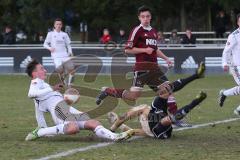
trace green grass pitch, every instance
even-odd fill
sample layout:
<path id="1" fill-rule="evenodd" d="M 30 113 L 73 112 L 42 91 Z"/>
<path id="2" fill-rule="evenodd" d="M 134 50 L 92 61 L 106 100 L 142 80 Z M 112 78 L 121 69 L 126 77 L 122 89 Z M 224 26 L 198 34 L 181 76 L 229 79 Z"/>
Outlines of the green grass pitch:
<path id="1" fill-rule="evenodd" d="M 147 159 L 178 160 L 191 159 L 198 160 L 206 159 L 204 160 L 216 159 L 220 160 L 231 159 L 239 159 L 240 147 L 240 126 L 239 121 L 183 131 L 174 132 L 172 138 L 168 140 L 159 140 L 148 138 L 144 138 L 138 139 L 128 142 L 114 144 L 110 146 L 105 147 L 78 153 L 66 157 L 60 158 L 66 160 L 90 160 L 94 159 L 99 160 L 114 159 L 118 160 L 125 159 Z M 82 131 L 78 134 L 73 136 L 60 136 L 48 138 L 43 138 L 30 142 L 25 142 L 24 139 L 27 134 L 36 127 L 33 103 L 27 96 L 30 81 L 27 76 L 2 75 L 0 78 L 1 87 L 0 92 L 0 159 L 4 160 L 23 159 L 35 159 L 76 148 L 97 144 L 104 141 L 95 138 L 91 132 L 86 131 Z M 179 107 L 191 101 L 200 90 L 206 91 L 209 97 L 188 115 L 187 120 L 192 124 L 199 124 L 228 119 L 234 117 L 233 113 L 233 109 L 239 105 L 239 96 L 231 97 L 227 99 L 223 108 L 219 108 L 217 104 L 217 99 L 218 93 L 221 88 L 227 88 L 236 85 L 231 76 L 225 75 L 223 76 L 208 76 L 203 79 L 197 80 L 175 94 Z M 81 76 L 76 76 L 75 83 L 81 86 L 98 89 L 103 86 L 112 86 L 109 76 L 99 76 L 95 82 L 84 82 Z M 76 106 L 79 110 L 86 111 L 96 107 L 94 98 L 82 96 L 80 101 Z M 119 106 L 114 110 L 118 113 L 124 113 L 130 106 L 121 100 Z M 137 102 L 137 104 L 145 103 L 150 105 L 152 98 L 140 98 Z M 105 126 L 110 127 L 106 119 L 106 114 L 98 118 Z M 137 119 L 126 124 L 132 127 L 138 127 Z M 176 75 L 170 76 L 170 80 L 174 80 L 180 77 L 184 77 L 187 75 Z M 52 125 L 51 119 L 48 114 L 47 118 L 50 125 Z"/>

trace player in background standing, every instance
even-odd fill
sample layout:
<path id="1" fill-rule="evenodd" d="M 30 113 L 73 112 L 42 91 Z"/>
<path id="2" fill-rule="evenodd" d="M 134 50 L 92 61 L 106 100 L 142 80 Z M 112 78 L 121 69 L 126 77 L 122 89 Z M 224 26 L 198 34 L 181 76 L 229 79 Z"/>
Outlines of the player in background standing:
<path id="1" fill-rule="evenodd" d="M 73 63 L 70 60 L 73 55 L 71 45 L 71 41 L 67 33 L 63 32 L 62 29 L 63 23 L 61 19 L 60 18 L 56 18 L 54 22 L 54 30 L 49 32 L 48 33 L 43 46 L 51 52 L 51 56 L 54 62 L 54 63 L 56 70 L 60 75 L 62 80 L 64 80 L 64 82 L 66 85 L 70 85 L 72 83 L 74 74 L 75 72 Z M 65 76 L 64 74 L 68 75 L 68 81 L 63 79 L 66 77 Z"/>
<path id="2" fill-rule="evenodd" d="M 226 71 L 230 70 L 231 73 L 234 79 L 237 84 L 238 85 L 234 87 L 226 90 L 222 89 L 219 94 L 219 103 L 220 107 L 222 107 L 227 96 L 228 97 L 229 96 L 240 95 L 240 15 L 239 13 L 237 16 L 237 24 L 239 27 L 238 29 L 237 29 L 228 36 L 228 39 L 225 47 L 223 51 L 222 58 L 222 62 L 223 70 Z M 238 106 L 234 111 L 234 112 L 236 115 L 240 115 L 240 106 Z"/>
<path id="3" fill-rule="evenodd" d="M 64 87 L 60 84 L 56 84 L 55 86 L 51 86 L 45 82 L 46 76 L 46 71 L 40 63 L 34 60 L 28 64 L 26 71 L 31 79 L 32 77 L 31 83 L 28 94 L 28 97 L 34 100 L 35 105 L 35 109 L 36 119 L 38 124 L 38 128 L 28 134 L 25 140 L 28 141 L 38 139 L 36 138 L 52 135 L 67 134 L 76 134 L 80 130 L 84 129 L 93 131 L 98 137 L 116 141 L 123 140 L 127 139 L 131 137 L 131 131 L 125 132 L 118 134 L 119 133 L 114 133 L 103 127 L 99 121 L 92 119 L 85 113 L 81 112 L 74 108 L 68 105 L 63 96 L 59 91 Z M 44 116 L 45 112 L 49 112 L 56 126 L 51 127 L 47 127 L 47 125 Z M 81 120 L 74 117 L 69 117 L 73 114 L 81 116 Z M 64 108 L 67 109 L 67 112 L 64 111 Z"/>
<path id="4" fill-rule="evenodd" d="M 148 85 L 153 91 L 157 92 L 157 86 L 163 82 L 168 80 L 158 65 L 157 56 L 165 60 L 169 67 L 171 67 L 172 63 L 166 55 L 158 49 L 157 44 L 157 30 L 151 27 L 150 23 L 151 21 L 151 9 L 145 6 L 143 6 L 138 9 L 138 18 L 140 22 L 140 25 L 135 27 L 130 34 L 128 41 L 126 45 L 125 52 L 130 55 L 135 55 L 136 61 L 134 68 L 134 77 L 132 86 L 130 90 L 113 88 L 107 87 L 103 87 L 100 93 L 97 98 L 96 103 L 100 104 L 102 100 L 108 96 L 130 100 L 135 100 L 141 96 L 141 92 L 143 89 L 144 85 Z M 169 110 L 173 115 L 177 110 L 176 100 L 172 94 L 168 99 Z M 191 126 L 184 122 L 180 121 L 175 125 L 182 126 Z"/>

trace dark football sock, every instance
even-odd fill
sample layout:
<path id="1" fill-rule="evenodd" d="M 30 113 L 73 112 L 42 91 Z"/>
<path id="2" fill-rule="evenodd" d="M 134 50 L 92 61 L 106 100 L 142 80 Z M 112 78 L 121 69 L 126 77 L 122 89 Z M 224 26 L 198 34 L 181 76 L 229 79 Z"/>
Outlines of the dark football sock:
<path id="1" fill-rule="evenodd" d="M 122 95 L 125 89 L 120 89 L 112 88 L 108 88 L 105 90 L 108 96 L 110 96 L 118 98 L 122 98 Z"/>
<path id="2" fill-rule="evenodd" d="M 197 74 L 193 74 L 192 76 L 186 78 L 180 79 L 171 83 L 172 89 L 173 87 L 173 92 L 175 92 L 182 89 L 184 86 L 193 81 L 197 79 L 198 79 L 198 75 Z"/>
<path id="3" fill-rule="evenodd" d="M 197 99 L 194 99 L 191 103 L 183 107 L 176 112 L 177 113 L 170 118 L 174 121 L 173 122 L 183 119 L 194 107 L 196 107 L 199 103 L 200 105 L 201 100 Z"/>

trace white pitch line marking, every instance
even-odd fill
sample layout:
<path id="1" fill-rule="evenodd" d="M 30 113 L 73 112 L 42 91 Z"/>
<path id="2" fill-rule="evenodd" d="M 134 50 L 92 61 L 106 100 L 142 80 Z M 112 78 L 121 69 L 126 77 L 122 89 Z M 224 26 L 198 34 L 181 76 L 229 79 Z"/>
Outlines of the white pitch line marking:
<path id="1" fill-rule="evenodd" d="M 223 121 L 218 121 L 207 123 L 196 125 L 195 125 L 191 127 L 185 127 L 176 129 L 173 131 L 180 131 L 184 130 L 191 129 L 199 128 L 213 125 L 227 123 L 234 121 L 240 120 L 240 118 L 229 118 L 231 119 L 221 120 Z"/>
<path id="2" fill-rule="evenodd" d="M 102 142 L 104 143 L 99 143 L 85 147 L 72 149 L 64 152 L 62 152 L 55 154 L 44 157 L 37 159 L 33 159 L 36 160 L 45 160 L 54 159 L 67 156 L 70 155 L 80 152 L 88 151 L 89 150 L 99 148 L 108 146 L 114 144 L 114 142 Z"/>
<path id="3" fill-rule="evenodd" d="M 105 147 L 114 144 L 114 142 L 102 142 L 104 143 L 99 143 L 92 145 L 84 147 L 77 148 L 62 152 L 58 153 L 43 157 L 36 159 L 32 159 L 35 160 L 46 160 L 59 158 L 75 154 L 75 153 L 82 152 L 94 149 Z M 182 128 L 174 129 L 174 131 L 181 131 L 183 130 L 194 129 L 209 126 L 219 124 L 227 123 L 235 121 L 240 120 L 240 118 L 232 118 L 228 119 L 219 121 L 216 121 L 208 123 L 201 124 L 192 126 L 193 127 L 186 127 Z M 139 137 L 135 137 L 137 138 L 133 138 L 130 140 L 141 138 Z"/>

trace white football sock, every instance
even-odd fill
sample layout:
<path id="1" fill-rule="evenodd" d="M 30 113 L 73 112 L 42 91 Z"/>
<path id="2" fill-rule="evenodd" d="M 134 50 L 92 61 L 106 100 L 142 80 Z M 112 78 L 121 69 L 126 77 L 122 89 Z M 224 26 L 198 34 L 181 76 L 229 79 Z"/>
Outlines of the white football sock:
<path id="1" fill-rule="evenodd" d="M 226 97 L 227 96 L 240 95 L 240 86 L 235 86 L 237 87 L 234 87 L 230 89 L 224 91 L 223 93 Z"/>
<path id="2" fill-rule="evenodd" d="M 168 98 L 168 103 L 176 103 L 176 101 L 175 97 L 171 94 Z"/>
<path id="3" fill-rule="evenodd" d="M 69 74 L 68 79 L 68 85 L 70 85 L 72 83 L 73 77 L 75 75 Z"/>
<path id="4" fill-rule="evenodd" d="M 47 136 L 52 135 L 64 134 L 64 124 L 60 124 L 52 127 L 43 128 L 39 129 L 37 133 L 39 137 Z"/>
<path id="5" fill-rule="evenodd" d="M 100 125 L 96 127 L 94 131 L 97 136 L 101 138 L 107 139 L 114 140 L 117 134 L 114 133 Z"/>
<path id="6" fill-rule="evenodd" d="M 238 111 L 240 111 L 240 106 L 239 106 L 235 109 Z"/>

